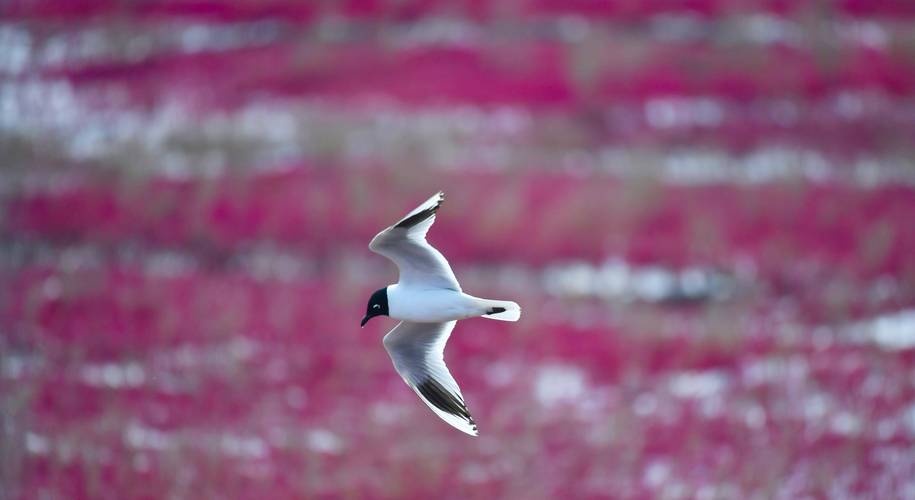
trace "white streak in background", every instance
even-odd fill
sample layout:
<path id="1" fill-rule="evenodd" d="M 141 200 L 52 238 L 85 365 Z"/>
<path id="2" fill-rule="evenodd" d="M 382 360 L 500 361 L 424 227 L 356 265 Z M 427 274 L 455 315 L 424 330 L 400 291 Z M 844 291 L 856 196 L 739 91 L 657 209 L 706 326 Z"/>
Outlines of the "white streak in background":
<path id="1" fill-rule="evenodd" d="M 724 104 L 718 99 L 707 97 L 660 97 L 646 100 L 644 107 L 645 119 L 650 126 L 661 129 L 674 128 L 701 127 L 715 127 L 721 124 L 725 116 Z"/>
<path id="2" fill-rule="evenodd" d="M 653 36 L 660 41 L 680 43 L 699 40 L 708 37 L 710 27 L 709 23 L 696 16 L 681 14 L 669 14 L 665 13 L 654 16 L 650 22 L 650 28 Z"/>
<path id="3" fill-rule="evenodd" d="M 146 258 L 140 261 L 144 263 L 144 267 L 148 275 L 163 277 L 178 277 L 193 272 L 197 267 L 195 260 L 189 254 L 173 251 L 150 252 Z"/>
<path id="4" fill-rule="evenodd" d="M 301 280 L 316 271 L 314 262 L 302 259 L 299 255 L 274 248 L 269 245 L 262 245 L 239 256 L 238 261 L 239 267 L 245 269 L 256 278 L 264 280 L 268 279 L 286 282 L 292 282 Z"/>
<path id="5" fill-rule="evenodd" d="M 564 402 L 573 402 L 584 396 L 586 388 L 585 376 L 582 370 L 572 366 L 555 364 L 545 366 L 539 369 L 534 380 L 534 395 L 540 404 L 546 406 L 552 406 Z"/>
<path id="6" fill-rule="evenodd" d="M 127 28 L 120 24 L 82 26 L 44 36 L 33 36 L 25 25 L 9 24 L 0 24 L 0 71 L 15 74 L 55 67 L 74 66 L 102 62 L 135 62 L 158 54 L 175 53 L 219 52 L 238 48 L 259 46 L 280 40 L 284 32 L 281 24 L 273 21 L 256 21 L 220 24 L 185 23 L 179 22 L 134 25 Z"/>
<path id="7" fill-rule="evenodd" d="M 712 270 L 697 268 L 686 268 L 678 271 L 656 266 L 633 266 L 620 259 L 611 259 L 599 266 L 583 263 L 573 263 L 550 266 L 543 272 L 543 287 L 550 295 L 572 297 L 595 297 L 610 301 L 641 301 L 645 302 L 727 300 L 737 292 L 738 285 L 734 277 Z"/>
<path id="8" fill-rule="evenodd" d="M 739 36 L 745 41 L 762 45 L 766 45 L 779 43 L 797 45 L 802 43 L 806 31 L 795 22 L 776 16 L 765 14 L 753 14 L 746 16 L 741 16 L 737 22 L 743 33 L 729 33 L 733 36 Z"/>
<path id="9" fill-rule="evenodd" d="M 145 450 L 161 452 L 191 447 L 217 451 L 223 454 L 244 459 L 255 460 L 262 459 L 268 456 L 270 448 L 267 442 L 261 437 L 254 435 L 241 435 L 233 433 L 211 433 L 207 432 L 197 433 L 185 433 L 179 434 L 161 431 L 136 422 L 131 422 L 123 432 L 122 439 L 125 445 L 136 450 Z"/>
<path id="10" fill-rule="evenodd" d="M 915 348 L 915 309 L 908 309 L 879 316 L 874 318 L 856 323 L 847 328 L 847 333 L 853 341 L 860 343 L 873 343 L 882 349 L 891 351 L 911 349 Z"/>
<path id="11" fill-rule="evenodd" d="M 133 388 L 141 386 L 146 382 L 146 374 L 143 368 L 139 363 L 133 362 L 126 363 L 115 363 L 91 364 L 83 366 L 80 372 L 80 377 L 82 381 L 88 385 L 96 387 L 105 387 L 114 389 L 129 388 Z"/>
<path id="12" fill-rule="evenodd" d="M 315 429 L 307 432 L 306 437 L 306 445 L 312 450 L 321 453 L 334 454 L 338 454 L 343 451 L 344 443 L 338 435 L 326 429 Z"/>
<path id="13" fill-rule="evenodd" d="M 566 15 L 559 17 L 556 21 L 556 31 L 560 39 L 568 43 L 577 43 L 583 41 L 596 27 L 585 17 L 578 15 Z"/>
<path id="14" fill-rule="evenodd" d="M 260 459 L 267 456 L 269 449 L 266 442 L 262 439 L 256 436 L 241 436 L 233 434 L 224 434 L 220 440 L 220 448 L 226 454 L 232 456 L 249 459 Z"/>
<path id="15" fill-rule="evenodd" d="M 657 302 L 673 296 L 675 294 L 678 281 L 676 275 L 669 271 L 659 267 L 647 267 L 633 274 L 631 281 L 632 292 L 636 296 L 647 302 Z"/>
<path id="16" fill-rule="evenodd" d="M 255 342 L 243 337 L 239 337 L 232 340 L 228 343 L 228 351 L 232 359 L 239 361 L 246 361 L 256 354 L 258 347 Z"/>
<path id="17" fill-rule="evenodd" d="M 253 101 L 231 112 L 195 116 L 186 111 L 179 95 L 148 113 L 130 109 L 116 91 L 88 96 L 111 104 L 103 108 L 88 106 L 67 83 L 29 79 L 0 83 L 0 132 L 60 160 L 106 164 L 176 178 L 216 176 L 231 168 L 270 168 L 303 158 L 329 159 L 359 166 L 367 160 L 395 165 L 407 162 L 425 164 L 434 169 L 467 169 L 469 164 L 488 170 L 527 168 L 533 165 L 587 175 L 608 174 L 621 178 L 656 178 L 674 185 L 700 185 L 714 183 L 758 184 L 793 179 L 816 183 L 843 180 L 869 186 L 890 183 L 915 184 L 915 172 L 902 153 L 863 154 L 836 164 L 815 149 L 772 144 L 739 155 L 720 148 L 699 147 L 681 148 L 668 151 L 605 146 L 592 151 L 537 142 L 549 123 L 566 121 L 574 128 L 574 118 L 562 115 L 539 116 L 518 105 L 484 109 L 471 106 L 437 107 L 406 112 L 394 103 L 379 102 L 344 108 L 317 100 Z M 893 102 L 877 93 L 845 92 L 835 99 L 803 104 L 803 114 L 795 101 L 762 99 L 743 111 L 714 97 L 649 99 L 633 116 L 608 116 L 611 126 L 646 120 L 647 125 L 663 128 L 690 126 L 722 127 L 732 120 L 754 119 L 764 122 L 794 122 L 801 116 L 838 113 L 850 122 L 877 120 L 904 125 L 913 117 L 913 103 Z M 20 161 L 33 168 L 31 155 L 6 158 L 11 167 Z M 620 104 L 620 110 L 639 105 Z"/>
<path id="18" fill-rule="evenodd" d="M 514 266 L 465 266 L 461 270 L 470 280 L 516 290 L 541 288 L 554 297 L 597 298 L 611 302 L 629 303 L 639 301 L 653 303 L 719 301 L 729 300 L 750 287 L 754 276 L 751 266 L 739 267 L 733 275 L 710 269 L 691 267 L 675 270 L 657 266 L 635 266 L 619 258 L 611 258 L 599 266 L 583 262 L 574 262 L 552 265 L 540 270 Z M 11 245 L 0 244 L 0 260 L 16 267 L 31 265 L 48 265 L 66 272 L 100 268 L 113 262 L 143 269 L 150 276 L 178 277 L 194 271 L 199 267 L 198 257 L 194 253 L 169 250 L 150 250 L 129 245 L 119 249 L 111 260 L 109 250 L 89 245 L 77 245 L 61 248 L 39 244 L 30 244 L 27 249 L 15 243 Z M 322 272 L 311 256 L 287 252 L 269 244 L 251 246 L 230 258 L 227 265 L 260 280 L 296 281 Z M 350 258 L 347 272 L 361 269 L 368 272 L 377 268 L 364 259 Z M 53 278 L 41 288 L 44 293 L 56 294 L 61 292 L 59 279 Z"/>
<path id="19" fill-rule="evenodd" d="M 466 22 L 458 18 L 440 17 L 429 17 L 419 22 L 388 26 L 386 30 L 386 39 L 390 41 L 394 47 L 405 48 L 434 45 L 449 46 L 469 46 L 486 39 L 485 28 L 479 24 Z"/>
<path id="20" fill-rule="evenodd" d="M 191 24 L 178 27 L 175 33 L 160 29 L 157 33 L 157 42 L 166 43 L 170 39 L 179 41 L 181 50 L 190 53 L 208 51 L 224 51 L 244 47 L 263 45 L 279 40 L 283 33 L 282 24 L 269 20 L 224 24 Z"/>
<path id="21" fill-rule="evenodd" d="M 45 360 L 40 356 L 36 354 L 4 353 L 0 356 L 0 377 L 7 379 L 16 380 L 38 372 L 42 370 L 45 364 Z"/>
<path id="22" fill-rule="evenodd" d="M 724 391 L 728 384 L 729 380 L 726 374 L 718 371 L 705 371 L 701 372 L 685 372 L 674 375 L 669 382 L 669 388 L 672 394 L 678 397 L 685 398 L 693 398 L 700 399 L 714 396 Z"/>
<path id="23" fill-rule="evenodd" d="M 34 36 L 25 23 L 0 23 L 0 71 L 15 74 L 54 67 L 75 66 L 96 62 L 133 62 L 163 54 L 179 53 L 218 52 L 315 36 L 319 44 L 364 40 L 380 42 L 390 47 L 403 48 L 434 46 L 472 46 L 488 39 L 529 40 L 556 39 L 566 43 L 578 43 L 593 34 L 619 46 L 641 40 L 680 43 L 707 40 L 722 44 L 748 44 L 752 46 L 779 44 L 807 47 L 835 37 L 844 45 L 859 45 L 878 50 L 885 50 L 898 40 L 904 40 L 907 34 L 905 23 L 878 20 L 842 19 L 827 23 L 804 23 L 765 13 L 757 13 L 709 20 L 695 15 L 663 13 L 648 18 L 645 31 L 633 31 L 627 23 L 598 21 L 577 14 L 517 23 L 480 24 L 453 16 L 426 16 L 411 23 L 389 23 L 369 33 L 363 23 L 338 16 L 322 15 L 317 26 L 303 28 L 277 21 L 267 20 L 220 23 L 199 23 L 173 19 L 162 23 L 91 23 L 46 35 L 37 30 Z"/>
<path id="24" fill-rule="evenodd" d="M 136 423 L 130 423 L 124 432 L 123 437 L 124 443 L 131 448 L 140 449 L 156 450 L 160 451 L 174 448 L 177 443 L 175 439 L 167 433 Z"/>
<path id="25" fill-rule="evenodd" d="M 741 382 L 748 387 L 757 387 L 769 385 L 777 385 L 803 382 L 807 377 L 810 369 L 809 364 L 803 356 L 797 355 L 788 357 L 777 356 L 761 359 L 754 359 L 749 361 L 741 366 Z"/>

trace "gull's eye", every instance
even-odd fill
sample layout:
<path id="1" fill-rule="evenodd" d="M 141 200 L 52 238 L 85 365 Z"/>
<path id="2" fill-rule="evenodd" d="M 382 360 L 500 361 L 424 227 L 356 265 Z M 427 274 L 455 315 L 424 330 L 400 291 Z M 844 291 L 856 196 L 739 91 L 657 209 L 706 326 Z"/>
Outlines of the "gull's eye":
<path id="1" fill-rule="evenodd" d="M 380 309 L 380 305 L 378 304 L 374 304 L 373 307 L 373 309 Z"/>

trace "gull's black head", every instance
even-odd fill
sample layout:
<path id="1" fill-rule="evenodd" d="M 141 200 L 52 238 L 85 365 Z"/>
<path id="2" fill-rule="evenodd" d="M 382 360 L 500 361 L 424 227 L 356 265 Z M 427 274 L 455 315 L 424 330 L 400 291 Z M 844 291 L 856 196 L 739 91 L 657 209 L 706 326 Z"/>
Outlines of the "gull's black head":
<path id="1" fill-rule="evenodd" d="M 364 326 L 372 317 L 379 316 L 385 316 L 389 314 L 388 303 L 387 288 L 385 287 L 374 292 L 371 296 L 368 302 L 366 315 L 364 317 L 361 322 L 361 326 Z"/>

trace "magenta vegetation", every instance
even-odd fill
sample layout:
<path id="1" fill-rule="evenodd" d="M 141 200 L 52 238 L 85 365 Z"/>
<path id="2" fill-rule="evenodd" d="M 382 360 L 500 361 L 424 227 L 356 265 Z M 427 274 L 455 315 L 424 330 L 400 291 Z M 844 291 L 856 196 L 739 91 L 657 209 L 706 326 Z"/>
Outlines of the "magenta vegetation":
<path id="1" fill-rule="evenodd" d="M 391 2 L 206 1 L 82 2 L 15 0 L 0 8 L 0 359 L 0 498 L 803 498 L 913 498 L 915 487 L 915 53 L 912 2 L 655 1 Z M 394 374 L 380 341 L 393 322 L 357 327 L 369 292 L 396 277 L 394 266 L 366 249 L 372 235 L 440 188 L 448 197 L 428 239 L 448 256 L 464 286 L 478 295 L 515 297 L 525 310 L 519 324 L 469 320 L 453 334 L 445 355 L 481 428 L 474 440 L 436 420 Z"/>

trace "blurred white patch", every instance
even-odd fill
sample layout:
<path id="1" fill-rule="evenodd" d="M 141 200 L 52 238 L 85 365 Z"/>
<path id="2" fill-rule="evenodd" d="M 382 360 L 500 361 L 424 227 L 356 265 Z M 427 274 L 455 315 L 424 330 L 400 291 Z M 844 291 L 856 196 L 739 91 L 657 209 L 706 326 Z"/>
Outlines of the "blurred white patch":
<path id="1" fill-rule="evenodd" d="M 895 351 L 915 348 L 915 309 L 909 309 L 880 316 L 853 324 L 848 331 L 853 340 L 859 342 L 871 342 L 886 350 Z"/>
<path id="2" fill-rule="evenodd" d="M 142 366 L 135 362 L 129 362 L 127 363 L 116 363 L 94 364 L 87 365 L 82 368 L 80 372 L 80 377 L 84 383 L 91 386 L 100 387 L 106 387 L 114 389 L 139 387 L 146 382 L 146 374 Z"/>
<path id="3" fill-rule="evenodd" d="M 715 371 L 705 371 L 703 372 L 688 372 L 678 374 L 672 377 L 669 383 L 670 390 L 673 395 L 684 398 L 705 398 L 713 396 L 724 390 L 728 383 L 728 377 L 723 373 Z"/>
<path id="4" fill-rule="evenodd" d="M 758 405 L 754 404 L 746 409 L 744 413 L 744 421 L 747 426 L 752 429 L 758 429 L 763 427 L 766 423 L 767 418 L 764 408 Z"/>
<path id="5" fill-rule="evenodd" d="M 748 386 L 753 387 L 800 380 L 804 379 L 809 371 L 809 365 L 803 357 L 798 355 L 790 357 L 771 357 L 760 360 L 754 360 L 744 365 L 741 374 L 742 382 Z"/>
<path id="6" fill-rule="evenodd" d="M 235 359 L 239 361 L 244 361 L 250 359 L 257 351 L 257 344 L 249 339 L 243 337 L 239 337 L 230 341 L 228 347 L 229 354 Z"/>
<path id="7" fill-rule="evenodd" d="M 474 484 L 482 483 L 490 479 L 491 475 L 488 471 L 486 466 L 478 463 L 465 463 L 460 470 L 460 477 L 464 482 Z"/>
<path id="8" fill-rule="evenodd" d="M 391 425 L 398 421 L 402 421 L 407 413 L 402 405 L 393 404 L 388 402 L 377 402 L 372 405 L 370 409 L 370 414 L 372 419 L 377 422 L 384 425 Z"/>
<path id="9" fill-rule="evenodd" d="M 719 125 L 724 119 L 725 113 L 723 104 L 715 98 L 699 97 L 700 98 L 666 97 L 650 99 L 645 103 L 644 113 L 646 122 L 652 127 L 661 129 L 683 127 L 711 127 Z"/>
<path id="10" fill-rule="evenodd" d="M 719 394 L 701 398 L 700 411 L 703 417 L 708 418 L 715 418 L 723 415 L 726 408 L 724 400 Z"/>
<path id="11" fill-rule="evenodd" d="M 885 28 L 877 21 L 857 21 L 838 25 L 841 36 L 849 40 L 874 49 L 883 49 L 888 45 L 889 36 Z"/>
<path id="12" fill-rule="evenodd" d="M 830 424 L 830 428 L 834 433 L 846 436 L 859 435 L 863 426 L 861 419 L 855 415 L 847 412 L 840 412 L 831 419 Z"/>
<path id="13" fill-rule="evenodd" d="M 657 267 L 648 267 L 635 274 L 632 279 L 632 290 L 637 297 L 650 302 L 660 301 L 666 297 L 670 296 L 674 293 L 677 280 L 675 276 L 667 270 Z"/>
<path id="14" fill-rule="evenodd" d="M 174 445 L 174 439 L 165 433 L 136 423 L 130 423 L 124 433 L 123 437 L 125 444 L 132 448 L 140 449 L 163 450 L 168 449 Z"/>
<path id="15" fill-rule="evenodd" d="M 599 267 L 581 261 L 551 266 L 544 271 L 542 281 L 547 292 L 555 296 L 574 297 L 596 296 L 605 300 L 657 302 L 685 300 L 726 300 L 734 294 L 737 287 L 734 277 L 716 271 L 696 267 L 675 270 L 657 266 L 632 266 L 618 258 L 610 258 Z"/>
<path id="16" fill-rule="evenodd" d="M 559 266 L 551 266 L 544 271 L 543 281 L 546 290 L 554 295 L 571 296 L 585 296 L 591 293 L 591 281 L 594 274 L 594 267 L 581 263 L 576 263 Z"/>
<path id="17" fill-rule="evenodd" d="M 910 435 L 915 436 L 915 403 L 908 408 L 903 416 L 903 422 L 909 431 Z"/>
<path id="18" fill-rule="evenodd" d="M 433 16 L 421 22 L 410 23 L 405 26 L 399 26 L 393 37 L 392 41 L 399 46 L 404 47 L 432 44 L 451 46 L 461 46 L 468 45 L 482 38 L 481 28 L 475 24 L 456 18 L 441 16 Z"/>
<path id="19" fill-rule="evenodd" d="M 306 436 L 306 441 L 307 445 L 311 450 L 323 453 L 334 454 L 340 453 L 343 449 L 343 441 L 334 433 L 325 429 L 316 429 L 308 432 Z"/>
<path id="20" fill-rule="evenodd" d="M 45 298 L 51 300 L 57 299 L 62 294 L 63 288 L 61 280 L 56 276 L 50 276 L 45 279 L 42 285 L 42 292 Z"/>
<path id="21" fill-rule="evenodd" d="M 30 432 L 26 432 L 25 439 L 25 446 L 28 453 L 35 455 L 46 455 L 50 450 L 50 443 L 46 437 Z"/>
<path id="22" fill-rule="evenodd" d="M 145 271 L 153 276 L 174 277 L 186 274 L 192 271 L 196 268 L 196 262 L 191 256 L 177 252 L 164 251 L 160 252 L 154 252 L 147 256 L 143 261 L 145 264 Z"/>
<path id="23" fill-rule="evenodd" d="M 27 355 L 10 354 L 0 357 L 0 373 L 4 378 L 13 379 L 17 379 L 23 376 L 28 372 L 33 370 L 40 364 L 41 359 L 33 355 Z"/>
<path id="24" fill-rule="evenodd" d="M 587 19 L 580 16 L 572 15 L 567 15 L 559 18 L 557 25 L 558 31 L 560 36 L 564 41 L 574 43 L 584 40 L 588 35 L 590 31 L 590 25 Z"/>
<path id="25" fill-rule="evenodd" d="M 496 387 L 504 387 L 509 385 L 514 381 L 518 379 L 520 368 L 518 364 L 505 361 L 497 361 L 488 367 L 485 371 L 487 381 L 492 385 Z"/>
<path id="26" fill-rule="evenodd" d="M 642 393 L 634 400 L 633 407 L 633 411 L 640 416 L 646 416 L 654 414 L 658 408 L 658 400 L 656 396 L 650 393 Z"/>
<path id="27" fill-rule="evenodd" d="M 32 57 L 32 40 L 28 30 L 12 25 L 0 25 L 0 47 L 4 48 L 0 52 L 0 73 L 16 74 L 26 69 L 30 64 Z"/>
<path id="28" fill-rule="evenodd" d="M 804 399 L 802 407 L 804 418 L 810 421 L 818 421 L 823 419 L 832 406 L 831 402 L 827 396 L 823 394 L 814 394 Z"/>
<path id="29" fill-rule="evenodd" d="M 255 436 L 240 436 L 232 434 L 225 434 L 220 440 L 220 446 L 223 452 L 231 456 L 252 459 L 258 459 L 263 458 L 267 455 L 269 448 L 264 440 Z"/>
<path id="30" fill-rule="evenodd" d="M 268 246 L 261 246 L 253 251 L 242 255 L 240 259 L 242 267 L 252 275 L 261 279 L 268 279 L 289 282 L 300 280 L 311 270 L 308 261 L 304 260 L 300 256 L 280 251 Z"/>
<path id="31" fill-rule="evenodd" d="M 647 486 L 653 489 L 656 489 L 666 482 L 671 475 L 671 468 L 670 464 L 664 461 L 655 460 L 649 463 L 646 467 L 643 474 L 643 483 Z"/>
<path id="32" fill-rule="evenodd" d="M 583 396 L 585 392 L 586 386 L 584 373 L 578 368 L 566 365 L 548 365 L 539 370 L 534 382 L 534 394 L 539 403 L 545 406 L 551 406 L 561 402 L 574 400 Z"/>
<path id="33" fill-rule="evenodd" d="M 884 441 L 893 439 L 895 437 L 899 427 L 896 421 L 889 419 L 881 419 L 876 426 L 876 434 L 879 439 Z"/>
<path id="34" fill-rule="evenodd" d="M 744 36 L 750 41 L 761 44 L 770 44 L 789 40 L 789 36 L 792 32 L 791 28 L 794 28 L 795 23 L 785 19 L 771 15 L 761 14 L 752 14 L 744 17 L 741 24 L 744 29 Z"/>
<path id="35" fill-rule="evenodd" d="M 872 334 L 876 342 L 883 347 L 893 350 L 902 349 L 906 349 L 915 347 L 915 309 L 911 309 L 894 314 L 879 317 L 874 320 L 871 325 Z"/>

